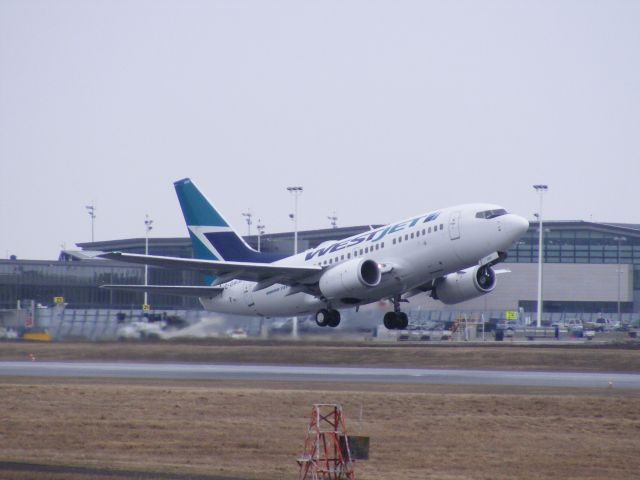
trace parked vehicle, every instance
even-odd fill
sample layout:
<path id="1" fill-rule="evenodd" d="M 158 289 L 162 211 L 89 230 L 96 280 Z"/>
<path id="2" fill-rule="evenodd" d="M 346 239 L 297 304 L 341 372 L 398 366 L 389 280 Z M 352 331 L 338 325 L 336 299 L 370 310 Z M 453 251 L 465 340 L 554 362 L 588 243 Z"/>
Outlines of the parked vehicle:
<path id="1" fill-rule="evenodd" d="M 613 324 L 610 320 L 603 317 L 599 317 L 593 322 L 588 322 L 588 329 L 592 329 L 596 332 L 602 332 L 609 331 L 613 330 Z"/>

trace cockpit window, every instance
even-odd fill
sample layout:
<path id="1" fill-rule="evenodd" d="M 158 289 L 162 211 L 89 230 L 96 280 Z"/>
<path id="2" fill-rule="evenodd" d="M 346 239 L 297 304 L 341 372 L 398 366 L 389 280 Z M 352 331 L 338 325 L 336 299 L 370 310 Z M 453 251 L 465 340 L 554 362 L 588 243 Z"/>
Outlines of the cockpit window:
<path id="1" fill-rule="evenodd" d="M 499 216 L 506 215 L 508 212 L 504 209 L 497 209 L 493 210 L 489 210 L 478 212 L 475 214 L 476 218 L 491 219 Z"/>

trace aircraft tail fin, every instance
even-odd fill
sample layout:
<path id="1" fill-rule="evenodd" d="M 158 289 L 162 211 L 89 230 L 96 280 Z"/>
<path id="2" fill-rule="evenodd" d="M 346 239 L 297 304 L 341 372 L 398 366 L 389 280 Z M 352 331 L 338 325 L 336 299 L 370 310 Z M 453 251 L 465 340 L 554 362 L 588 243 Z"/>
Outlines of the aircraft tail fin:
<path id="1" fill-rule="evenodd" d="M 174 183 L 175 188 L 192 243 L 195 258 L 200 259 L 230 261 L 270 263 L 275 260 L 272 255 L 262 254 L 249 246 L 244 240 L 230 225 L 226 220 L 206 198 L 189 178 L 185 178 Z"/>

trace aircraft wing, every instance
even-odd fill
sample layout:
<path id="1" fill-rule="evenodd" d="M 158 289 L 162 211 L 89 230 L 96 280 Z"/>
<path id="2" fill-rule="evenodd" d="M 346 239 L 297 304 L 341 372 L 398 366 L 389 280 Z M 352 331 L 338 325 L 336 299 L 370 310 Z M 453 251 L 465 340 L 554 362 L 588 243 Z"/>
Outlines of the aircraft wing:
<path id="1" fill-rule="evenodd" d="M 193 270 L 211 274 L 217 277 L 217 283 L 223 283 L 234 279 L 247 281 L 258 282 L 256 290 L 265 288 L 276 283 L 287 285 L 313 284 L 317 279 L 317 274 L 323 271 L 320 266 L 288 266 L 260 263 L 220 261 L 134 254 L 115 252 L 98 255 L 98 257 L 129 263 L 145 264 L 153 266 L 176 269 Z"/>
<path id="2" fill-rule="evenodd" d="M 103 285 L 99 288 L 128 291 L 141 292 L 146 292 L 158 294 L 162 294 L 184 296 L 207 297 L 212 297 L 217 295 L 223 291 L 224 289 L 220 287 L 204 286 L 176 286 L 154 285 Z"/>

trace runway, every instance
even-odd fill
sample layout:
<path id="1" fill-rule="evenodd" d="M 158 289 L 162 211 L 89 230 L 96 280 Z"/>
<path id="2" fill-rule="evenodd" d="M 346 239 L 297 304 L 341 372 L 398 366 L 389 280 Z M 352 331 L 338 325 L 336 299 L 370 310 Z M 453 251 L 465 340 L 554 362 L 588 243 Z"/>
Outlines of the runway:
<path id="1" fill-rule="evenodd" d="M 381 368 L 317 366 L 278 366 L 256 365 L 199 364 L 116 362 L 0 362 L 0 377 L 62 377 L 140 379 L 203 380 L 289 381 L 294 382 L 315 381 L 322 382 L 416 384 L 559 387 L 640 389 L 640 374 L 606 373 L 542 372 L 479 370 Z"/>

